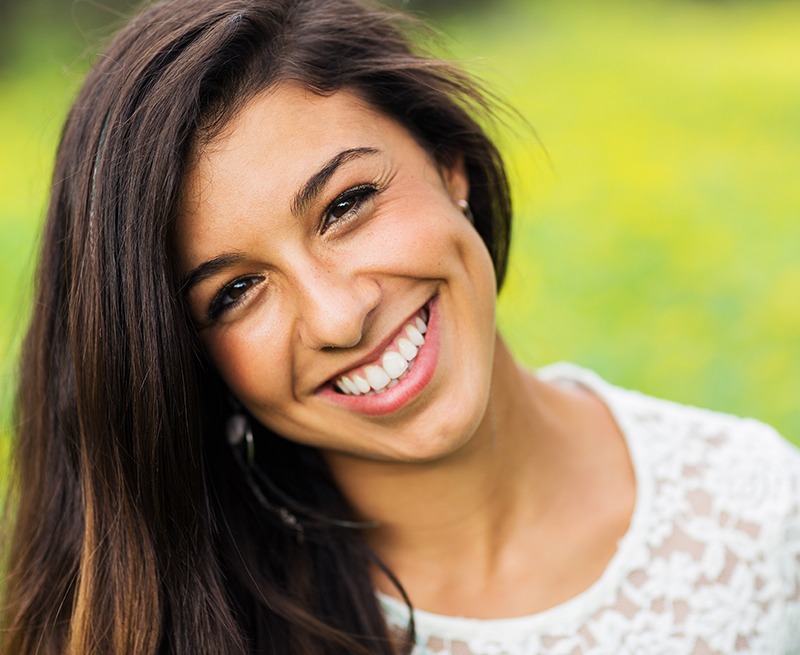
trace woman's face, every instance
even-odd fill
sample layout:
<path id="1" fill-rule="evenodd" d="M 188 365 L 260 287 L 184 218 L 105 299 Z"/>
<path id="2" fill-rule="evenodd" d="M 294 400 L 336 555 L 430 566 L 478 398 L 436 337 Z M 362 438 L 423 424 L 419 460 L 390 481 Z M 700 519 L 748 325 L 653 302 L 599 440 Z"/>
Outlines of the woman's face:
<path id="1" fill-rule="evenodd" d="M 399 125 L 345 90 L 323 97 L 286 83 L 254 98 L 195 159 L 188 172 L 176 235 L 176 248 L 191 311 L 207 353 L 234 395 L 263 424 L 287 438 L 342 454 L 389 461 L 432 461 L 455 451 L 474 434 L 487 408 L 493 366 L 495 279 L 487 249 L 457 203 L 468 196 L 468 183 L 462 162 L 443 168 Z"/>

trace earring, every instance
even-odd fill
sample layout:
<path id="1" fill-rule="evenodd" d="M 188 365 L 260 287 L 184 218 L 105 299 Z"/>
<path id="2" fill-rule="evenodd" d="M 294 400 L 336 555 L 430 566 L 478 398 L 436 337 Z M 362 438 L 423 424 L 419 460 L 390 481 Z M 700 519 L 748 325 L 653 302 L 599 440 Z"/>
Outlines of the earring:
<path id="1" fill-rule="evenodd" d="M 474 224 L 474 216 L 471 210 L 469 203 L 466 199 L 461 199 L 457 201 L 458 206 L 462 209 L 462 211 L 469 221 Z"/>
<path id="2" fill-rule="evenodd" d="M 284 506 L 277 506 L 269 501 L 252 478 L 252 473 L 256 473 L 260 479 L 268 481 L 266 485 L 272 492 L 277 491 L 272 483 L 256 464 L 255 459 L 255 445 L 251 426 L 246 416 L 240 412 L 236 412 L 229 417 L 226 427 L 227 439 L 233 450 L 234 456 L 244 473 L 247 484 L 262 507 L 277 515 L 285 526 L 295 532 L 298 542 L 302 543 L 304 539 L 304 531 L 302 526 L 295 515 Z M 243 458 L 240 451 L 243 442 L 245 446 L 245 457 Z"/>
<path id="3" fill-rule="evenodd" d="M 235 413 L 229 417 L 226 428 L 228 444 L 234 447 L 238 447 L 243 442 L 245 443 L 246 461 L 248 468 L 251 468 L 254 462 L 254 442 L 252 430 L 246 417 L 240 413 Z"/>
<path id="4" fill-rule="evenodd" d="M 255 460 L 255 444 L 249 420 L 236 402 L 234 412 L 229 418 L 226 425 L 227 439 L 232 449 L 234 456 L 242 471 L 249 488 L 261 506 L 268 511 L 278 516 L 285 526 L 295 532 L 298 543 L 303 543 L 305 539 L 305 525 L 312 529 L 322 526 L 350 530 L 363 530 L 377 527 L 378 523 L 373 521 L 354 521 L 325 516 L 310 508 L 303 507 L 279 488 L 261 468 Z M 281 504 L 270 502 L 261 487 L 273 497 Z M 303 523 L 299 520 L 298 516 L 303 516 Z M 244 443 L 244 457 L 241 451 Z"/>

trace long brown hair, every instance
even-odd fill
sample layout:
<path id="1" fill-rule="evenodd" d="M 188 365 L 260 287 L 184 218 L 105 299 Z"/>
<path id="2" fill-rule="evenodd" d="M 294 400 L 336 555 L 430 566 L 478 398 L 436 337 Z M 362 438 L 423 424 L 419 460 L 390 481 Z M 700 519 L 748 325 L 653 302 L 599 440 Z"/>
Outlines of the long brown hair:
<path id="1" fill-rule="evenodd" d="M 0 641 L 3 653 L 290 653 L 296 655 L 391 654 L 396 652 L 371 585 L 370 566 L 380 565 L 360 537 L 360 528 L 320 517 L 350 518 L 349 508 L 316 452 L 257 427 L 258 463 L 271 482 L 260 493 L 243 474 L 225 437 L 227 394 L 203 356 L 184 307 L 171 252 L 171 234 L 187 160 L 203 141 L 212 138 L 250 97 L 278 81 L 293 80 L 322 95 L 347 87 L 404 126 L 442 163 L 462 155 L 467 165 L 475 224 L 493 258 L 499 281 L 504 275 L 509 236 L 510 202 L 501 156 L 472 116 L 487 107 L 480 89 L 458 69 L 411 48 L 407 23 L 399 16 L 357 0 L 171 0 L 148 7 L 118 34 L 90 73 L 68 117 L 58 154 L 38 273 L 35 306 L 21 361 L 13 483 Z M 290 500 L 303 533 L 276 508 Z"/>

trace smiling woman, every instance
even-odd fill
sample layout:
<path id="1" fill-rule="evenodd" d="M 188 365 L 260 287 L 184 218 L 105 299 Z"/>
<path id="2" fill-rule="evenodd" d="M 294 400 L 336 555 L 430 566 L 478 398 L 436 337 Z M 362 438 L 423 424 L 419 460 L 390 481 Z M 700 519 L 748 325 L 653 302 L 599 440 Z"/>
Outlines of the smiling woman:
<path id="1" fill-rule="evenodd" d="M 515 362 L 495 328 L 495 296 L 505 273 L 511 205 L 502 160 L 474 117 L 488 108 L 478 86 L 451 65 L 413 51 L 407 20 L 357 0 L 175 0 L 153 4 L 122 30 L 90 74 L 68 120 L 61 143 L 38 277 L 37 300 L 23 355 L 11 549 L 2 607 L 3 653 L 288 653 L 292 655 L 609 653 L 792 653 L 800 642 L 800 456 L 762 424 L 659 401 L 613 387 L 589 372 L 566 364 L 531 373 Z"/>
<path id="2" fill-rule="evenodd" d="M 444 443 L 471 435 L 486 410 L 493 350 L 495 275 L 486 247 L 458 204 L 469 192 L 463 157 L 446 164 L 438 163 L 402 126 L 344 90 L 320 97 L 297 85 L 280 84 L 249 102 L 215 140 L 196 155 L 187 172 L 182 208 L 174 229 L 179 266 L 195 284 L 183 286 L 205 351 L 229 390 L 261 424 L 290 439 L 329 450 L 356 451 L 361 457 L 414 459 L 436 457 Z M 208 272 L 199 282 L 196 270 Z"/>

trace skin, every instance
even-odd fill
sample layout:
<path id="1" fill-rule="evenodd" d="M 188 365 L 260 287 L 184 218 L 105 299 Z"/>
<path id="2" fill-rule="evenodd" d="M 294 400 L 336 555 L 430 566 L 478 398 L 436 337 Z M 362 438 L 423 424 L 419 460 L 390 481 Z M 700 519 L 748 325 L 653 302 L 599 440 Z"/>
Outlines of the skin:
<path id="1" fill-rule="evenodd" d="M 176 229 L 176 253 L 185 275 L 221 255 L 228 259 L 191 287 L 187 297 L 204 346 L 229 388 L 255 418 L 287 438 L 319 447 L 347 498 L 362 517 L 381 523 L 366 538 L 397 575 L 417 607 L 440 613 L 492 618 L 530 614 L 563 601 L 588 587 L 601 574 L 629 522 L 636 492 L 625 443 L 606 407 L 587 390 L 546 385 L 516 364 L 495 329 L 495 278 L 487 249 L 457 203 L 470 193 L 462 161 L 440 165 L 402 127 L 344 90 L 323 98 L 288 83 L 269 90 L 248 103 L 219 136 L 195 156 L 186 178 L 183 207 Z M 431 298 L 435 298 L 439 344 L 438 359 L 430 382 L 395 411 L 377 416 L 354 410 L 319 390 L 388 340 Z M 295 207 L 298 191 L 340 153 L 349 153 L 301 210 Z M 372 184 L 378 191 L 361 199 L 345 213 L 329 211 L 343 192 Z M 239 302 L 210 321 L 209 308 L 222 298 Z M 395 595 L 393 587 L 376 572 L 376 588 Z"/>

